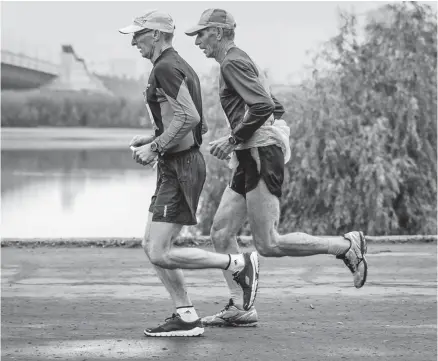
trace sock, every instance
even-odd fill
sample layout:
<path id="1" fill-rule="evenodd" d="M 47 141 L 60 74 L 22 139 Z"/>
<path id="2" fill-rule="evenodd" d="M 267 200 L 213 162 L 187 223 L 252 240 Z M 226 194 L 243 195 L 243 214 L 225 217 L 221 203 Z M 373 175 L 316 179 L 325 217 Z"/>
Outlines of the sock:
<path id="1" fill-rule="evenodd" d="M 188 322 L 193 322 L 197 320 L 199 318 L 195 309 L 193 306 L 184 306 L 182 307 L 177 307 L 177 312 L 180 316 L 183 321 Z"/>
<path id="2" fill-rule="evenodd" d="M 335 255 L 335 256 L 344 255 L 349 249 L 351 244 L 349 240 L 342 238 L 338 238 L 332 239 L 328 239 L 328 254 Z"/>
<path id="3" fill-rule="evenodd" d="M 240 271 L 244 268 L 245 264 L 245 262 L 243 254 L 229 254 L 229 265 L 224 269 L 230 271 L 233 273 Z"/>

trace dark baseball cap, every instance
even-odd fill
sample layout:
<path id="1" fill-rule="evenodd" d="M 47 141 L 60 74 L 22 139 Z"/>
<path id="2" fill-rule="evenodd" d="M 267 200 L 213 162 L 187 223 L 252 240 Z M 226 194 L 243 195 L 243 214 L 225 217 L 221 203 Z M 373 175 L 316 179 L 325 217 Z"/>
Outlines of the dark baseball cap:
<path id="1" fill-rule="evenodd" d="M 209 27 L 219 27 L 229 29 L 235 29 L 236 25 L 234 18 L 230 13 L 222 9 L 215 9 L 211 8 L 206 10 L 202 13 L 201 17 L 197 25 L 184 32 L 189 36 L 194 36 L 200 31 Z"/>

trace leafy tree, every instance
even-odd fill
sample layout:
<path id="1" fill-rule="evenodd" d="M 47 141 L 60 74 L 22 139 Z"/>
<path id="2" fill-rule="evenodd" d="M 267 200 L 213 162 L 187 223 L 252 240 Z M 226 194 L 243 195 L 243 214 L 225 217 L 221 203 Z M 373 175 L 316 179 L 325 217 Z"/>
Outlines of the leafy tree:
<path id="1" fill-rule="evenodd" d="M 371 19 L 365 28 L 365 40 L 358 41 L 356 16 L 349 14 L 341 14 L 343 24 L 338 35 L 329 41 L 318 59 L 330 65 L 329 70 L 313 72 L 315 77 L 300 89 L 304 96 L 289 104 L 289 112 L 292 116 L 291 144 L 293 157 L 287 168 L 291 181 L 286 187 L 286 194 L 282 203 L 282 228 L 300 230 L 322 234 L 337 234 L 353 229 L 362 229 L 371 234 L 436 233 L 436 118 L 436 17 L 427 5 L 404 4 L 386 5 L 380 11 L 384 13 L 383 20 Z"/>

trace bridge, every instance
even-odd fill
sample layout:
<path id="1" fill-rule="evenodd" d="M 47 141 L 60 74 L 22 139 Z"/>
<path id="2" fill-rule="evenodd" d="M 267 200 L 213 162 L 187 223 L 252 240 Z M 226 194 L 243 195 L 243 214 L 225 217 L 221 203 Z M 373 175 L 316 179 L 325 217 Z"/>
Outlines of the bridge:
<path id="1" fill-rule="evenodd" d="M 22 54 L 17 54 L 7 50 L 1 50 L 1 89 L 9 90 L 28 89 L 37 88 L 48 83 L 60 75 L 60 65 L 49 62 Z"/>
<path id="2" fill-rule="evenodd" d="M 22 54 L 18 54 L 4 49 L 1 50 L 1 90 L 19 90 L 46 87 L 55 90 L 60 90 L 79 91 L 83 90 L 102 93 L 111 93 L 96 76 L 89 71 L 84 60 L 76 55 L 71 45 L 63 45 L 61 48 L 60 64 L 55 64 L 47 61 Z"/>

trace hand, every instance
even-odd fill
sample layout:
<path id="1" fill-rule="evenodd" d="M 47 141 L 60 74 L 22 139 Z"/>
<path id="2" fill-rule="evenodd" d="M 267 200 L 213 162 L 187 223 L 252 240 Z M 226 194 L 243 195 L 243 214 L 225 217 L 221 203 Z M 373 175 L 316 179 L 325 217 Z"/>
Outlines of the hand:
<path id="1" fill-rule="evenodd" d="M 155 138 L 153 135 L 149 136 L 143 136 L 137 135 L 133 137 L 129 145 L 130 146 L 139 147 L 143 145 L 151 143 L 154 139 Z"/>
<path id="2" fill-rule="evenodd" d="M 228 140 L 229 136 L 227 135 L 215 141 L 213 141 L 208 144 L 212 147 L 210 147 L 210 153 L 214 156 L 221 160 L 227 159 L 232 152 L 236 149 L 236 145 L 232 145 Z"/>
<path id="3" fill-rule="evenodd" d="M 157 157 L 157 153 L 153 152 L 151 149 L 150 143 L 142 146 L 133 149 L 133 159 L 138 163 L 143 165 L 147 165 L 154 161 Z"/>

